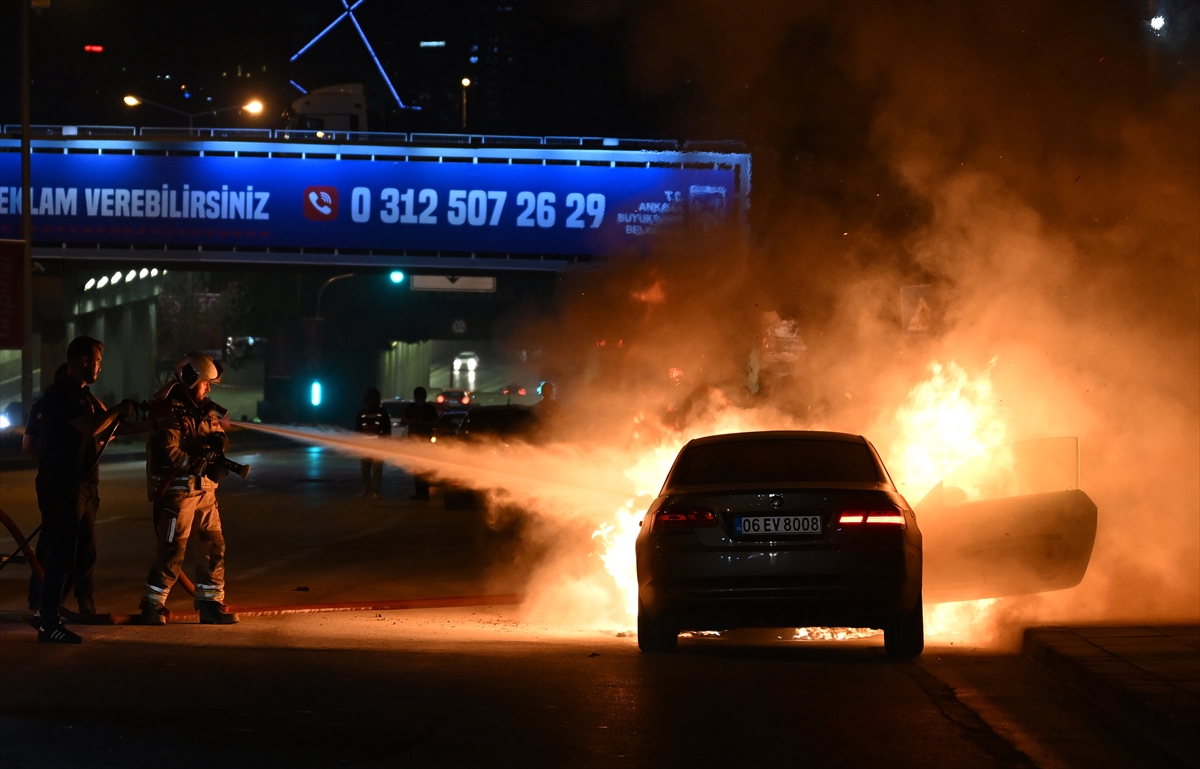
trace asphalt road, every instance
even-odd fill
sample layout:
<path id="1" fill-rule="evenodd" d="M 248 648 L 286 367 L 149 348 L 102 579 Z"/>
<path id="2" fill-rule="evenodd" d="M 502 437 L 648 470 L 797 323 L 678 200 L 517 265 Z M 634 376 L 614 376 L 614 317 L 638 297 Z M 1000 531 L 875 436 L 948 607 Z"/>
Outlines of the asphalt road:
<path id="1" fill-rule="evenodd" d="M 177 624 L 162 628 L 83 626 L 84 645 L 70 647 L 39 645 L 27 625 L 0 622 L 0 764 L 6 767 L 109 766 L 590 766 L 1170 767 L 1168 757 L 1090 707 L 1022 657 L 983 650 L 932 647 L 917 663 L 894 663 L 884 656 L 880 637 L 844 642 L 756 641 L 752 638 L 685 638 L 674 656 L 641 655 L 632 636 L 547 628 L 524 621 L 516 606 L 286 616 L 247 620 L 232 628 Z M 229 601 L 240 606 L 520 592 L 527 569 L 517 527 L 493 532 L 472 511 L 444 511 L 438 503 L 410 503 L 411 478 L 389 469 L 380 501 L 357 501 L 358 461 L 315 449 L 295 448 L 242 457 L 255 465 L 250 482 L 223 484 L 222 509 L 230 552 Z M 133 612 L 152 549 L 142 467 L 129 461 L 104 466 L 97 599 L 100 610 Z M 31 470 L 0 473 L 0 505 L 27 530 L 33 521 Z M 25 567 L 0 571 L 0 613 L 23 610 Z M 176 608 L 187 609 L 186 596 L 175 595 Z"/>

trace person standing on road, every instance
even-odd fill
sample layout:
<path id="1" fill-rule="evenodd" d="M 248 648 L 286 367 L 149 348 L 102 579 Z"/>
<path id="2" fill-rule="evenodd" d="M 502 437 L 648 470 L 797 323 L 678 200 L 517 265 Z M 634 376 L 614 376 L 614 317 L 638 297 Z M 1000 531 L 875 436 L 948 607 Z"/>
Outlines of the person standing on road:
<path id="1" fill-rule="evenodd" d="M 359 411 L 355 423 L 356 431 L 372 437 L 391 436 L 391 419 L 389 414 L 381 405 L 381 396 L 378 388 L 370 387 L 365 391 L 364 398 L 365 408 Z M 379 498 L 383 465 L 382 460 L 363 457 L 361 460 L 362 486 L 359 497 Z"/>
<path id="2" fill-rule="evenodd" d="M 556 428 L 560 413 L 560 404 L 555 398 L 556 387 L 552 382 L 546 381 L 541 384 L 538 389 L 541 399 L 534 407 L 540 430 L 544 433 L 551 432 Z"/>
<path id="3" fill-rule="evenodd" d="M 85 336 L 76 338 L 68 345 L 65 375 L 49 386 L 40 400 L 32 430 L 31 447 L 39 460 L 35 484 L 43 526 L 37 549 L 45 571 L 40 593 L 40 610 L 34 617 L 40 643 L 80 643 L 82 638 L 65 627 L 58 616 L 65 592 L 74 586 L 81 613 L 95 613 L 92 595 L 92 571 L 96 562 L 95 521 L 99 506 L 98 485 L 98 458 L 117 421 L 136 413 L 137 403 L 126 399 L 110 411 L 89 390 L 99 377 L 104 345 L 98 340 Z M 121 434 L 145 431 L 124 423 L 116 429 Z"/>
<path id="4" fill-rule="evenodd" d="M 428 441 L 432 437 L 439 417 L 436 407 L 427 402 L 427 390 L 423 387 L 415 387 L 413 395 L 414 402 L 407 407 L 401 421 L 406 428 L 409 439 Z M 430 481 L 428 475 L 420 473 L 414 473 L 415 493 L 410 499 L 417 500 L 430 500 Z"/>
<path id="5" fill-rule="evenodd" d="M 21 450 L 36 463 L 40 465 L 42 418 L 42 399 L 40 398 L 32 405 L 22 439 Z M 35 629 L 40 626 L 40 612 L 42 589 L 42 578 L 36 570 L 31 569 L 28 593 L 28 607 L 35 614 L 32 623 Z M 74 590 L 82 614 L 94 612 L 93 583 L 90 572 L 75 584 Z M 38 536 L 35 548 L 35 557 L 38 563 L 44 566 L 47 560 L 46 537 Z M 67 366 L 64 362 L 57 369 L 54 376 L 55 383 L 66 376 Z M 41 520 L 40 525 L 44 529 L 45 521 Z"/>
<path id="6" fill-rule="evenodd" d="M 225 410 L 207 398 L 212 385 L 220 382 L 222 370 L 208 355 L 192 351 L 176 364 L 176 379 L 156 393 L 149 406 L 155 429 L 147 440 L 147 479 L 157 541 L 157 553 L 149 571 L 140 605 L 142 625 L 165 625 L 169 612 L 165 605 L 170 590 L 179 577 L 189 540 L 193 534 L 200 540 L 192 552 L 196 562 L 194 603 L 202 624 L 235 624 L 239 618 L 224 606 L 225 547 L 216 496 L 217 485 L 227 472 L 208 461 L 215 454 L 224 454 L 230 443 L 219 421 Z"/>

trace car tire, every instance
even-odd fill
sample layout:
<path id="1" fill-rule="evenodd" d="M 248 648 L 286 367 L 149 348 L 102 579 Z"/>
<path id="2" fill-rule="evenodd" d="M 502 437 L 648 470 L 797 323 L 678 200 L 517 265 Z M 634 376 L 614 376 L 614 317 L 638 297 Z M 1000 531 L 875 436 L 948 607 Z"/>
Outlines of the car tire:
<path id="1" fill-rule="evenodd" d="M 677 646 L 679 629 L 669 616 L 651 617 L 639 601 L 638 612 L 638 646 L 641 651 L 652 653 L 669 653 L 674 652 Z"/>
<path id="2" fill-rule="evenodd" d="M 885 650 L 888 656 L 897 659 L 911 659 L 921 655 L 924 646 L 923 609 L 921 598 L 918 598 L 915 608 L 906 614 L 890 619 L 884 629 Z"/>

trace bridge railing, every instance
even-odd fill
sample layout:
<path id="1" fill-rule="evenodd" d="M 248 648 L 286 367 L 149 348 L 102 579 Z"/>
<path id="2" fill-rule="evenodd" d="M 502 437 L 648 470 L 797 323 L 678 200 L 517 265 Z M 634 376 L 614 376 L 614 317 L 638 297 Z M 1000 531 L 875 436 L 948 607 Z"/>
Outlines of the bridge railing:
<path id="1" fill-rule="evenodd" d="M 471 134 L 330 131 L 255 128 L 207 128 L 104 126 L 69 126 L 31 125 L 31 134 L 37 138 L 60 138 L 67 137 L 100 138 L 193 139 L 241 141 L 251 140 L 262 141 L 391 144 L 456 147 L 531 147 L 673 151 L 680 149 L 680 142 L 673 139 L 649 139 L 604 137 L 530 136 Z M 697 142 L 689 141 L 683 144 L 684 151 L 746 151 L 743 143 L 735 141 Z M 1 133 L 7 138 L 20 137 L 21 125 L 4 124 Z"/>
<path id="2" fill-rule="evenodd" d="M 95 126 L 85 125 L 75 126 L 53 125 L 30 125 L 30 131 L 32 136 L 40 138 L 57 137 L 120 138 L 137 136 L 137 128 L 124 126 Z M 17 124 L 5 124 L 2 131 L 6 135 L 19 137 L 21 133 L 21 126 Z"/>
<path id="3" fill-rule="evenodd" d="M 193 128 L 171 127 L 142 127 L 137 135 L 148 138 L 191 138 L 245 140 L 256 140 L 271 139 L 273 134 L 272 129 L 262 128 Z"/>

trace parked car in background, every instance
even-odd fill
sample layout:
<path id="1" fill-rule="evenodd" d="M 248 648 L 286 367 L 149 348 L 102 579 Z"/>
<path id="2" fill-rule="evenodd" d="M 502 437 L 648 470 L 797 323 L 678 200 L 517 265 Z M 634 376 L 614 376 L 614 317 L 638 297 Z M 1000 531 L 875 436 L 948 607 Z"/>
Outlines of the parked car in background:
<path id="1" fill-rule="evenodd" d="M 452 389 L 447 389 L 438 394 L 434 399 L 434 405 L 440 410 L 452 409 L 470 405 L 473 400 L 471 392 L 466 390 Z"/>
<path id="2" fill-rule="evenodd" d="M 398 437 L 404 435 L 404 427 L 401 420 L 407 408 L 416 401 L 409 399 L 395 398 L 383 402 L 382 405 L 389 415 L 391 424 L 393 437 Z"/>
<path id="3" fill-rule="evenodd" d="M 530 407 L 518 405 L 501 405 L 497 406 L 476 406 L 468 409 L 457 429 L 455 439 L 459 441 L 476 442 L 493 441 L 503 446 L 516 442 L 528 442 L 535 433 L 537 425 L 536 412 Z M 448 482 L 444 486 L 444 504 L 447 509 L 476 509 L 484 506 L 484 494 L 464 483 Z"/>

